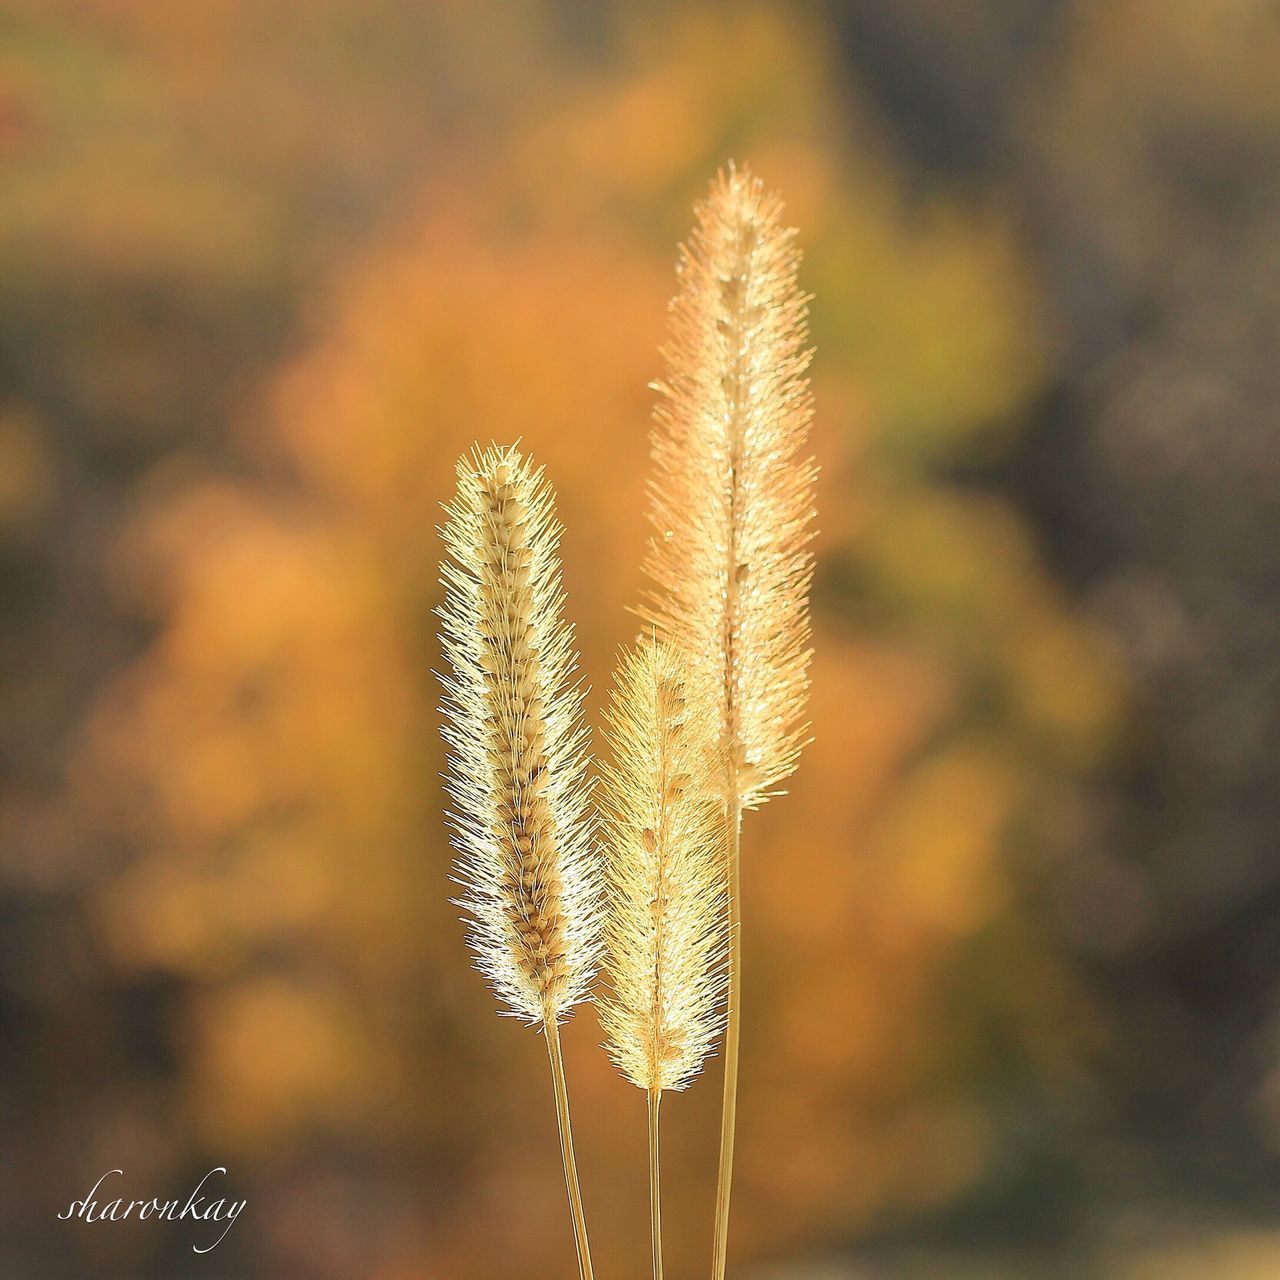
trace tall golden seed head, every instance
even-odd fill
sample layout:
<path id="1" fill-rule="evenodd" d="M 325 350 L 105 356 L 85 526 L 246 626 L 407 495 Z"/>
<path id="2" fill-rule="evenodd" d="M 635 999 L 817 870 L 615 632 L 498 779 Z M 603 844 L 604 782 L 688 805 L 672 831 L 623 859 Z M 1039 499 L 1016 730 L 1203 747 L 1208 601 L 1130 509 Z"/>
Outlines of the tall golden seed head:
<path id="1" fill-rule="evenodd" d="M 455 877 L 462 886 L 477 964 L 509 1011 L 532 1022 L 557 1020 L 587 996 L 600 952 L 597 857 L 594 850 L 585 735 L 571 626 L 564 621 L 554 497 L 548 482 L 513 448 L 491 447 L 459 460 L 457 496 L 445 507 L 442 624 L 442 645 L 452 673 L 444 678 L 445 739 L 449 747 L 447 785 L 454 807 L 451 817 L 457 854 Z"/>
<path id="2" fill-rule="evenodd" d="M 605 730 L 611 749 L 611 763 L 602 767 L 603 825 L 608 887 L 605 927 L 610 993 L 600 1001 L 599 1011 L 611 1058 L 627 1078 L 645 1090 L 681 1089 L 697 1074 L 721 1031 L 725 978 L 725 868 L 722 812 L 715 761 L 708 752 L 713 707 L 706 693 L 689 684 L 680 655 L 662 643 L 646 639 L 621 659 Z"/>
<path id="3" fill-rule="evenodd" d="M 732 788 L 745 807 L 757 806 L 793 771 L 808 728 L 803 721 L 810 655 L 808 611 L 815 466 L 803 452 L 813 411 L 805 372 L 809 362 L 806 297 L 798 291 L 796 233 L 782 222 L 782 202 L 747 171 L 729 167 L 696 209 L 696 227 L 678 262 L 678 291 L 671 305 L 669 336 L 652 438 L 655 473 L 650 489 L 655 535 L 644 567 L 653 584 L 643 613 L 699 666 L 719 693 L 717 719 Z"/>

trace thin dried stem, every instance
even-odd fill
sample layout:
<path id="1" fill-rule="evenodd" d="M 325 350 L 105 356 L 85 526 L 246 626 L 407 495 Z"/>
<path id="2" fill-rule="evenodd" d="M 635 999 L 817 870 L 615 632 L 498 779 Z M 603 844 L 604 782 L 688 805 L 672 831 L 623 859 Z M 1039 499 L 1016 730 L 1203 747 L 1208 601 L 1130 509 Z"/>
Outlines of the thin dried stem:
<path id="1" fill-rule="evenodd" d="M 574 1151 L 567 1089 L 564 1072 L 558 1022 L 553 1017 L 546 1021 L 545 1030 L 552 1075 L 563 1168 L 575 1239 L 580 1280 L 592 1280 L 593 1274 L 585 1219 Z"/>
<path id="2" fill-rule="evenodd" d="M 662 1090 L 652 1089 L 648 1091 L 648 1138 L 651 1239 L 654 1280 L 662 1280 L 663 1270 L 662 1257 L 661 1204 L 659 1146 L 659 1112 Z"/>
<path id="3" fill-rule="evenodd" d="M 726 1268 L 730 1202 L 736 1131 L 736 1104 L 740 1052 L 742 971 L 741 944 L 740 846 L 741 808 L 735 804 L 727 821 L 730 838 L 728 857 L 728 927 L 730 940 L 726 1035 L 724 1053 L 725 1065 L 723 1086 L 721 1139 L 718 1168 L 713 1249 L 713 1275 L 723 1277 Z"/>

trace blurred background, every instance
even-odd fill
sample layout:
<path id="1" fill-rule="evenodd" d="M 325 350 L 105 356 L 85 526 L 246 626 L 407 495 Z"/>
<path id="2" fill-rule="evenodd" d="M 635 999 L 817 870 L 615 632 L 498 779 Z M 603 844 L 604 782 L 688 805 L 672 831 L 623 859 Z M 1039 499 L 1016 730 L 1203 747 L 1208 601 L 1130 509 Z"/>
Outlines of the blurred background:
<path id="1" fill-rule="evenodd" d="M 494 1011 L 449 905 L 435 686 L 436 522 L 457 455 L 474 441 L 524 439 L 560 489 L 566 580 L 596 710 L 639 587 L 647 421 L 677 243 L 711 174 L 732 156 L 782 190 L 806 251 L 802 282 L 812 292 L 820 500 L 812 745 L 789 794 L 751 820 L 746 835 L 747 989 L 733 1272 L 746 1280 L 1261 1280 L 1280 1274 L 1280 450 L 1274 441 L 1280 392 L 1280 8 L 1271 0 L 851 0 L 840 3 L 420 3 L 410 0 L 5 0 L 0 22 L 0 1266 L 14 1280 L 216 1277 L 273 1280 L 549 1280 L 573 1269 L 543 1045 Z M 610 1071 L 589 1008 L 566 1032 L 579 1156 L 600 1275 L 644 1273 L 643 1098 Z M 701 1276 L 708 1258 L 720 1071 L 715 1067 L 666 1115 L 669 1274 Z M 215 1252 L 196 1258 L 191 1225 L 59 1223 L 55 1215 L 116 1166 L 124 1195 L 182 1197 L 216 1164 L 250 1205 Z"/>

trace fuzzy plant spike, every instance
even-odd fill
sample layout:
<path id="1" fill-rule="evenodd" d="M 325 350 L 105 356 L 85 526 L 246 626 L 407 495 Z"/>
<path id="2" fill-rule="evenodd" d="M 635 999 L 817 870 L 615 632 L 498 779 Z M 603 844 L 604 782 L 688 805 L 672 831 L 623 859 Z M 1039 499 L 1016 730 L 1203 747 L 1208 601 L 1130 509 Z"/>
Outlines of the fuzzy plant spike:
<path id="1" fill-rule="evenodd" d="M 701 668 L 718 694 L 719 730 L 740 807 L 757 808 L 793 770 L 808 732 L 804 717 L 811 654 L 808 600 L 813 568 L 811 551 L 815 465 L 805 452 L 813 407 L 808 382 L 807 297 L 798 290 L 796 232 L 782 221 L 783 203 L 747 171 L 728 167 L 696 209 L 697 224 L 677 263 L 678 291 L 672 302 L 652 438 L 651 518 L 656 530 L 644 567 L 652 583 L 643 613 Z"/>
<path id="2" fill-rule="evenodd" d="M 449 789 L 462 905 L 469 914 L 475 960 L 506 1010 L 533 1024 L 559 1020 L 588 997 L 600 953 L 597 869 L 587 770 L 588 753 L 571 627 L 564 620 L 558 553 L 559 530 L 549 484 L 513 449 L 489 448 L 459 462 L 457 498 L 446 507 L 442 642 L 453 675 L 444 678 Z"/>
<path id="3" fill-rule="evenodd" d="M 684 1089 L 701 1069 L 722 1031 L 726 955 L 724 833 L 710 723 L 712 706 L 705 690 L 690 686 L 679 654 L 652 638 L 623 655 L 615 682 L 606 730 L 612 762 L 601 767 L 603 822 L 609 892 L 605 927 L 610 994 L 598 1003 L 609 1054 L 623 1075 L 647 1094 L 649 1121 L 649 1180 L 653 1275 L 662 1277 L 661 1210 L 658 1120 L 663 1091 Z"/>
<path id="4" fill-rule="evenodd" d="M 646 639 L 622 656 L 605 728 L 612 762 L 601 766 L 604 847 L 607 861 L 608 899 L 605 928 L 610 993 L 598 1003 L 611 1059 L 626 1078 L 646 1092 L 684 1089 L 699 1072 L 722 1032 L 725 967 L 723 827 L 713 754 L 708 750 L 710 705 L 690 689 L 679 655 L 664 643 Z"/>
<path id="5" fill-rule="evenodd" d="M 673 300 L 652 440 L 651 516 L 656 528 L 645 567 L 652 584 L 643 612 L 715 692 L 715 738 L 721 761 L 720 791 L 727 844 L 729 979 L 721 1142 L 714 1234 L 712 1280 L 725 1280 L 735 1132 L 741 1001 L 740 831 L 742 812 L 762 805 L 794 770 L 808 731 L 804 718 L 811 653 L 808 615 L 815 466 L 805 451 L 813 408 L 808 383 L 807 299 L 798 288 L 795 232 L 782 221 L 782 202 L 747 171 L 729 166 L 697 207 L 694 233 L 678 258 L 678 292 Z"/>
<path id="6" fill-rule="evenodd" d="M 591 1267 L 572 1141 L 558 1023 L 588 997 L 601 952 L 599 876 L 587 767 L 588 753 L 571 626 L 565 621 L 558 554 L 559 533 L 551 486 L 514 448 L 489 447 L 458 461 L 456 497 L 445 507 L 442 624 L 442 645 L 451 673 L 442 677 L 452 826 L 457 857 L 455 871 L 470 924 L 469 945 L 504 1010 L 543 1029 L 550 1057 L 565 1174 L 582 1278 L 590 1280 Z"/>

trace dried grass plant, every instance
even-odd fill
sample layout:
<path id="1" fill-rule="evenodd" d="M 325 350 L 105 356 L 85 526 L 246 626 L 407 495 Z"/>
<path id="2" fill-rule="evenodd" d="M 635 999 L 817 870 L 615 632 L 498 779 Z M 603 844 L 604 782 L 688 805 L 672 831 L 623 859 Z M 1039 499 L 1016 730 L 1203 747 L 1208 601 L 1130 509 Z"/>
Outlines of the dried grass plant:
<path id="1" fill-rule="evenodd" d="M 506 1011 L 542 1029 L 548 1047 L 565 1177 L 582 1280 L 593 1275 L 572 1138 L 558 1023 L 590 993 L 604 951 L 612 986 L 599 1007 L 613 1063 L 648 1097 L 650 1195 L 654 1280 L 662 1274 L 658 1119 L 662 1094 L 692 1081 L 724 1031 L 724 1088 L 713 1251 L 713 1280 L 724 1280 L 734 1153 L 742 988 L 740 857 L 742 814 L 763 804 L 793 771 L 807 734 L 804 716 L 810 657 L 808 610 L 815 468 L 804 452 L 813 409 L 807 382 L 807 299 L 798 291 L 796 233 L 782 222 L 782 202 L 748 172 L 729 166 L 697 207 L 694 234 L 681 251 L 652 442 L 651 516 L 656 528 L 644 566 L 652 583 L 641 609 L 652 630 L 621 660 L 607 721 L 612 761 L 602 766 L 605 866 L 597 847 L 572 629 L 564 620 L 554 499 L 546 479 L 513 448 L 478 449 L 458 463 L 458 489 L 446 512 L 442 643 L 452 674 L 443 677 L 456 867 L 476 961 Z"/>
<path id="2" fill-rule="evenodd" d="M 652 443 L 651 517 L 657 529 L 644 567 L 653 584 L 643 612 L 716 694 L 713 731 L 721 765 L 719 785 L 727 844 L 729 975 L 724 1085 L 713 1260 L 714 1280 L 725 1275 L 735 1130 L 741 1011 L 740 829 L 742 812 L 763 804 L 794 769 L 807 732 L 804 717 L 810 656 L 808 611 L 815 466 L 804 452 L 813 409 L 808 384 L 807 298 L 798 289 L 795 232 L 782 221 L 783 203 L 747 171 L 729 166 L 696 209 L 696 227 L 678 262 L 678 291 L 673 301 Z"/>
<path id="3" fill-rule="evenodd" d="M 606 962 L 612 991 L 597 1004 L 611 1059 L 625 1077 L 646 1093 L 648 1101 L 650 1215 L 654 1279 L 661 1280 L 662 1263 L 658 1120 L 663 1091 L 684 1089 L 698 1073 L 721 1033 L 725 974 L 725 876 L 723 832 L 712 743 L 712 704 L 705 690 L 689 684 L 679 653 L 650 637 L 622 656 L 605 727 L 612 760 L 601 767 L 604 844 L 607 859 Z"/>
<path id="4" fill-rule="evenodd" d="M 453 674 L 442 677 L 456 869 L 476 961 L 506 1011 L 543 1030 L 550 1060 L 564 1170 L 582 1280 L 593 1275 L 574 1151 L 558 1023 L 588 997 L 601 951 L 598 875 L 587 770 L 588 755 L 571 626 L 564 621 L 554 497 L 547 480 L 513 448 L 488 448 L 458 461 L 456 497 L 446 508 L 441 644 Z"/>

